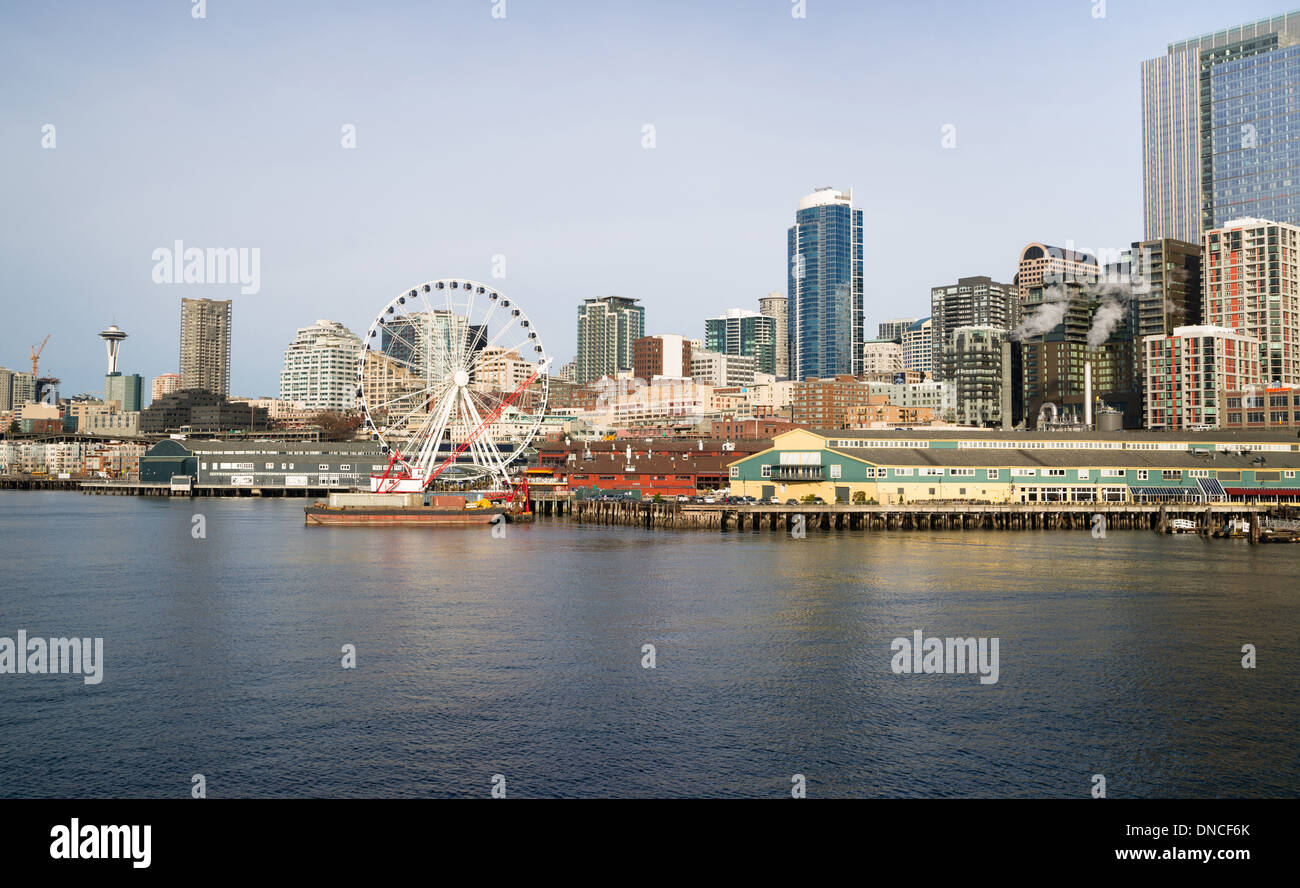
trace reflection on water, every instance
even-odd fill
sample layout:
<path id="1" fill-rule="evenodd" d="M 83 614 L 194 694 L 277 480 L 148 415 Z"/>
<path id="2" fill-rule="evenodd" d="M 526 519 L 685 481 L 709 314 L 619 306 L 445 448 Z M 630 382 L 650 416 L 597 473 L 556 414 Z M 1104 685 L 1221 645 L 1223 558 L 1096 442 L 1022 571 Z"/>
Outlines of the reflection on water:
<path id="1" fill-rule="evenodd" d="M 298 501 L 180 501 L 8 492 L 0 495 L 0 546 L 8 580 L 0 606 L 0 634 L 103 636 L 106 663 L 103 683 L 90 688 L 72 676 L 0 676 L 5 731 L 0 756 L 0 796 L 187 796 L 192 774 L 204 773 L 210 796 L 485 796 L 493 773 L 506 774 L 510 796 L 783 796 L 794 773 L 806 774 L 810 796 L 1087 796 L 1093 773 L 1106 774 L 1109 796 L 1295 796 L 1300 789 L 1296 570 L 1300 548 L 1112 531 L 1102 541 L 1080 532 L 811 532 L 803 541 L 776 534 L 648 531 L 540 521 L 494 540 L 488 528 L 306 528 Z M 927 635 L 1000 638 L 1000 681 L 986 686 L 973 675 L 895 675 L 890 669 L 890 640 L 920 629 Z M 207 517 L 207 539 L 192 540 L 190 518 L 199 511 Z M 1242 670 L 1240 648 L 1257 645 L 1259 668 Z M 358 667 L 342 670 L 340 648 L 357 645 Z M 657 669 L 640 667 L 645 643 L 656 645 Z"/>

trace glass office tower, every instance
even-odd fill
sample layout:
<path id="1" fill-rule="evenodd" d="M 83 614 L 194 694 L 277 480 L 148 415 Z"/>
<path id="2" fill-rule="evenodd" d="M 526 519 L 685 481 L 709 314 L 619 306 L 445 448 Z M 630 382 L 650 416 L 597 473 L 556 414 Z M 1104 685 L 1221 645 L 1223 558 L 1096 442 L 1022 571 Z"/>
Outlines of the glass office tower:
<path id="1" fill-rule="evenodd" d="M 723 316 L 706 319 L 705 349 L 724 354 L 755 357 L 757 372 L 776 375 L 776 319 L 756 312 L 740 309 L 731 309 Z"/>
<path id="2" fill-rule="evenodd" d="M 1166 54 L 1142 63 L 1142 109 L 1145 240 L 1168 238 L 1200 243 L 1202 231 L 1215 226 L 1216 213 L 1207 203 L 1214 192 L 1216 178 L 1212 116 L 1212 86 L 1222 66 L 1252 54 L 1277 51 L 1300 40 L 1300 10 L 1169 44 Z M 1235 126 L 1238 140 L 1245 135 L 1240 126 L 1251 123 L 1255 124 L 1254 144 L 1261 143 L 1262 122 L 1235 119 L 1227 106 L 1223 110 L 1221 137 Z M 1223 103 L 1238 99 L 1248 104 L 1250 96 L 1231 96 L 1232 87 L 1221 81 Z M 1224 157 L 1221 169 L 1231 176 L 1243 158 Z M 1240 183 L 1223 186 L 1230 190 L 1250 186 Z M 1240 73 L 1234 76 L 1249 78 L 1252 74 Z"/>
<path id="3" fill-rule="evenodd" d="M 1203 83 L 1208 81 L 1209 89 L 1202 91 L 1203 119 L 1209 118 L 1208 158 L 1203 158 L 1203 166 L 1211 175 L 1202 178 L 1202 223 L 1205 230 L 1219 228 L 1235 218 L 1252 217 L 1287 223 L 1300 223 L 1300 106 L 1295 98 L 1300 88 L 1300 45 L 1279 46 L 1279 34 L 1241 46 L 1233 57 L 1210 64 L 1205 57 Z"/>
<path id="4" fill-rule="evenodd" d="M 795 224 L 788 229 L 788 334 L 792 379 L 800 380 L 810 377 L 828 378 L 843 374 L 860 374 L 863 360 L 863 250 L 862 211 L 852 206 L 852 193 L 822 187 L 799 201 Z"/>

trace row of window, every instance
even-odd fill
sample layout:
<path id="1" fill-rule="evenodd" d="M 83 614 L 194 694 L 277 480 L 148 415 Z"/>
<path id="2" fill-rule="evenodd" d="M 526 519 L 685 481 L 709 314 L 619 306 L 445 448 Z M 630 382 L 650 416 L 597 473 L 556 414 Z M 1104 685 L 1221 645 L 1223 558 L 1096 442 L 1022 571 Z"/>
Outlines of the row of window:
<path id="1" fill-rule="evenodd" d="M 1013 468 L 1009 470 L 1011 478 L 1045 477 L 1066 478 L 1070 470 L 1050 468 L 1037 469 L 1029 468 Z M 1160 480 L 1178 481 L 1184 478 L 1209 478 L 1213 476 L 1209 469 L 1194 469 L 1190 470 L 1158 470 Z M 1127 477 L 1127 470 L 1116 468 L 1098 469 L 1100 478 L 1122 479 Z M 915 470 L 916 475 L 923 477 L 944 477 L 945 469 L 938 467 L 922 467 Z M 884 479 L 889 477 L 887 469 L 867 467 L 864 471 L 866 479 Z M 975 477 L 976 470 L 972 468 L 952 468 L 947 471 L 948 477 Z M 895 478 L 913 476 L 914 468 L 894 468 L 891 473 Z M 1148 481 L 1155 470 L 1135 470 L 1136 481 Z M 841 464 L 829 464 L 830 479 L 842 478 Z M 1000 470 L 996 468 L 985 469 L 988 480 L 1000 480 Z M 760 477 L 771 478 L 773 465 L 765 464 L 760 467 Z M 1090 469 L 1077 469 L 1074 476 L 1079 480 L 1089 480 Z M 1291 479 L 1297 477 L 1294 469 L 1281 472 L 1284 478 Z M 730 470 L 730 477 L 739 478 L 740 468 L 734 465 Z M 815 477 L 815 472 L 809 478 Z"/>

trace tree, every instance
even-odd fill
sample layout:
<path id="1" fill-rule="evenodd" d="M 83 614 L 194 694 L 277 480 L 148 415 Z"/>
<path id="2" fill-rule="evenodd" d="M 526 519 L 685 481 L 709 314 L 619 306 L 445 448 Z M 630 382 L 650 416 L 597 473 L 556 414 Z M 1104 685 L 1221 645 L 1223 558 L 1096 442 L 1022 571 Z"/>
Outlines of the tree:
<path id="1" fill-rule="evenodd" d="M 331 441 L 342 441 L 351 440 L 360 426 L 360 415 L 354 412 L 322 411 L 314 415 L 311 422 L 321 427 L 324 440 Z"/>
<path id="2" fill-rule="evenodd" d="M 854 492 L 852 499 L 853 504 L 867 504 L 867 497 L 865 491 L 859 490 Z"/>

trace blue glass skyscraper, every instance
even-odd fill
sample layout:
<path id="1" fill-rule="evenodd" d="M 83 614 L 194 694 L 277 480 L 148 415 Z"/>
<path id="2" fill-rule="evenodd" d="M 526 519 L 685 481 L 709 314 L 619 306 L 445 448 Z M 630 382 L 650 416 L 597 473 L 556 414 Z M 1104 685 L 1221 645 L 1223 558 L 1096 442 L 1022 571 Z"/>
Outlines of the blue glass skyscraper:
<path id="1" fill-rule="evenodd" d="M 791 379 L 801 380 L 810 377 L 828 378 L 843 374 L 859 374 L 863 367 L 863 230 L 862 211 L 852 206 L 852 193 L 822 187 L 799 201 L 795 223 L 788 231 L 788 320 Z"/>
<path id="2" fill-rule="evenodd" d="M 1298 221 L 1288 214 L 1287 205 L 1295 201 L 1295 116 L 1292 106 L 1296 84 L 1293 47 L 1300 43 L 1300 14 L 1298 10 L 1169 44 L 1166 55 L 1145 61 L 1142 66 L 1142 112 L 1144 167 L 1145 242 L 1168 238 L 1200 244 L 1202 232 L 1240 216 L 1256 216 L 1281 221 Z"/>
<path id="3" fill-rule="evenodd" d="M 1252 217 L 1295 224 L 1300 223 L 1300 79 L 1300 45 L 1280 46 L 1278 33 L 1236 47 L 1236 53 L 1219 62 L 1202 66 L 1202 107 L 1209 107 L 1210 134 L 1208 158 L 1203 158 L 1203 168 L 1211 174 L 1203 178 L 1202 223 L 1206 229 L 1221 227 L 1233 219 Z M 1208 103 L 1204 85 L 1208 83 Z"/>

